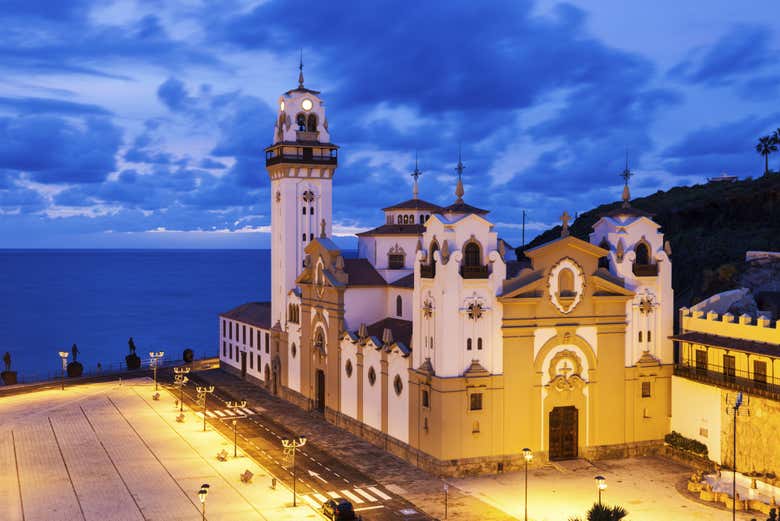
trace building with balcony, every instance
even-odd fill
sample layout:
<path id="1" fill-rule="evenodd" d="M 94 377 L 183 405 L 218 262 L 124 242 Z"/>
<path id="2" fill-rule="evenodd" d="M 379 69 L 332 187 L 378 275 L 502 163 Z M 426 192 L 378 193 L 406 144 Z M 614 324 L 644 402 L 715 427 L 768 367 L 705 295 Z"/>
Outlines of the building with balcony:
<path id="1" fill-rule="evenodd" d="M 383 208 L 376 227 L 358 234 L 357 258 L 346 258 L 331 238 L 333 185 L 338 164 L 338 147 L 332 141 L 320 93 L 304 87 L 302 73 L 298 87 L 281 95 L 271 146 L 266 147 L 266 168 L 269 174 L 272 247 L 271 302 L 245 304 L 219 317 L 224 367 L 419 465 L 446 474 L 493 472 L 523 465 L 522 448 L 531 447 L 538 461 L 584 457 L 626 456 L 654 450 L 669 430 L 672 320 L 671 260 L 660 229 L 650 215 L 631 206 L 626 176 L 623 206 L 598 220 L 588 241 L 568 236 L 568 214 L 564 212 L 562 237 L 526 251 L 522 261 L 499 235 L 488 211 L 465 202 L 462 160 L 458 157 L 453 201 L 447 205 L 446 194 L 436 193 L 440 205 L 419 198 L 420 169 L 414 166 L 411 198 Z M 243 325 L 263 340 L 244 342 Z"/>
<path id="2" fill-rule="evenodd" d="M 681 308 L 679 332 L 672 337 L 678 344 L 678 357 L 672 381 L 672 429 L 707 446 L 709 459 L 725 466 L 733 465 L 733 419 L 728 406 L 734 403 L 737 393 L 744 393 L 742 413 L 737 419 L 739 470 L 775 473 L 780 472 L 780 454 L 774 441 L 780 429 L 780 332 L 777 316 L 767 310 L 744 313 L 746 299 L 753 300 L 750 290 L 743 288 L 717 294 L 689 309 Z"/>

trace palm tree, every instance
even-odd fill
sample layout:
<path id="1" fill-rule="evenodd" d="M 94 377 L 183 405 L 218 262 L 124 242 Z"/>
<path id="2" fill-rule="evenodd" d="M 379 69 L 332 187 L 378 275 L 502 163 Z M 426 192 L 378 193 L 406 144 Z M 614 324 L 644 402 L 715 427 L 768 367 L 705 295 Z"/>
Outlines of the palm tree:
<path id="1" fill-rule="evenodd" d="M 588 512 L 587 515 L 587 521 L 620 521 L 628 515 L 627 511 L 623 508 L 619 506 L 610 507 L 605 505 L 594 504 Z M 569 518 L 569 521 L 580 521 L 580 517 Z"/>
<path id="2" fill-rule="evenodd" d="M 756 151 L 761 155 L 765 157 L 765 175 L 769 175 L 768 160 L 768 156 L 773 152 L 778 151 L 777 142 L 778 137 L 776 132 L 774 136 L 764 136 L 760 138 L 758 143 L 756 146 Z"/>

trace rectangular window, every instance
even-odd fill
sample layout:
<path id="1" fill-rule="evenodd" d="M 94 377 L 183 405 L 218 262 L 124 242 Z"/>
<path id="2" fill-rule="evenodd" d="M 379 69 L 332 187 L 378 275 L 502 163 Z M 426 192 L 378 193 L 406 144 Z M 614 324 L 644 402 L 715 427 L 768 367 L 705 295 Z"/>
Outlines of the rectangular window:
<path id="1" fill-rule="evenodd" d="M 388 254 L 388 263 L 389 269 L 404 269 L 404 256 L 399 254 Z"/>
<path id="2" fill-rule="evenodd" d="M 649 382 L 642 382 L 641 391 L 642 389 L 642 397 L 645 398 L 651 397 L 651 383 Z"/>
<path id="3" fill-rule="evenodd" d="M 306 242 L 306 235 L 304 232 L 302 235 L 302 242 Z"/>
<path id="4" fill-rule="evenodd" d="M 229 350 L 229 359 L 232 359 L 233 355 L 232 346 L 233 348 L 232 344 L 228 344 Z"/>
<path id="5" fill-rule="evenodd" d="M 257 340 L 257 347 L 258 351 L 260 350 L 261 346 L 261 332 L 258 328 L 256 336 Z"/>
<path id="6" fill-rule="evenodd" d="M 235 353 L 236 357 L 235 358 L 236 362 L 239 362 L 240 360 L 240 352 L 239 347 L 237 344 L 236 347 Z"/>
<path id="7" fill-rule="evenodd" d="M 705 375 L 707 373 L 708 359 L 706 350 L 697 349 L 695 355 L 695 362 L 696 370 L 697 374 Z"/>
<path id="8" fill-rule="evenodd" d="M 249 360 L 249 363 L 250 369 L 253 369 L 253 362 L 254 358 L 253 358 L 250 353 L 250 356 L 248 356 Z"/>
<path id="9" fill-rule="evenodd" d="M 429 408 L 429 394 L 427 390 L 423 390 L 422 393 L 422 406 L 426 408 Z"/>
<path id="10" fill-rule="evenodd" d="M 227 355 L 226 341 L 225 343 L 223 340 L 222 347 L 222 358 L 224 359 Z"/>
<path id="11" fill-rule="evenodd" d="M 482 410 L 482 393 L 471 393 L 470 396 L 470 410 L 473 411 Z"/>
<path id="12" fill-rule="evenodd" d="M 306 207 L 302 207 L 302 215 L 306 215 Z"/>
<path id="13" fill-rule="evenodd" d="M 312 233 L 310 233 L 310 240 L 313 240 L 314 238 L 314 234 Z"/>
<path id="14" fill-rule="evenodd" d="M 268 353 L 269 353 L 270 349 L 270 337 L 268 333 L 266 333 L 265 336 L 265 352 Z"/>
<path id="15" fill-rule="evenodd" d="M 249 335 L 249 344 L 250 348 L 254 346 L 253 340 L 254 336 L 253 333 L 252 328 L 250 328 Z"/>
<path id="16" fill-rule="evenodd" d="M 246 325 L 242 326 L 242 341 L 245 345 L 246 344 Z"/>
<path id="17" fill-rule="evenodd" d="M 258 372 L 260 371 L 261 365 L 261 357 L 259 353 L 257 356 L 257 364 Z"/>
<path id="18" fill-rule="evenodd" d="M 732 355 L 723 355 L 723 370 L 724 380 L 730 382 L 734 382 L 736 377 L 735 362 L 735 357 Z"/>
<path id="19" fill-rule="evenodd" d="M 309 208 L 309 214 L 312 215 L 314 214 L 314 210 L 313 206 Z"/>
<path id="20" fill-rule="evenodd" d="M 223 339 L 226 335 L 226 322 L 223 318 L 222 323 L 222 333 Z"/>
<path id="21" fill-rule="evenodd" d="M 483 344 L 482 339 L 481 337 L 477 339 L 477 350 L 482 350 L 483 348 Z"/>
<path id="22" fill-rule="evenodd" d="M 755 383 L 757 387 L 764 389 L 766 388 L 767 380 L 767 366 L 766 362 L 762 361 L 754 360 L 753 366 L 754 370 L 753 378 Z"/>
<path id="23" fill-rule="evenodd" d="M 647 342 L 650 343 L 651 341 L 651 332 L 649 329 L 647 332 Z"/>
<path id="24" fill-rule="evenodd" d="M 472 350 L 472 340 L 473 339 L 469 338 L 467 340 L 467 350 Z"/>

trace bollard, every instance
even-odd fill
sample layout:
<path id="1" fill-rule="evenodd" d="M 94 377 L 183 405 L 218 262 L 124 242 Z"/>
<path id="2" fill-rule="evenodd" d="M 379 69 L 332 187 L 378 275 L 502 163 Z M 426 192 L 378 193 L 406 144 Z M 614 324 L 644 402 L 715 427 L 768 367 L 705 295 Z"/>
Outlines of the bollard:
<path id="1" fill-rule="evenodd" d="M 271 489 L 274 490 L 276 489 L 277 478 L 273 477 L 271 479 Z"/>

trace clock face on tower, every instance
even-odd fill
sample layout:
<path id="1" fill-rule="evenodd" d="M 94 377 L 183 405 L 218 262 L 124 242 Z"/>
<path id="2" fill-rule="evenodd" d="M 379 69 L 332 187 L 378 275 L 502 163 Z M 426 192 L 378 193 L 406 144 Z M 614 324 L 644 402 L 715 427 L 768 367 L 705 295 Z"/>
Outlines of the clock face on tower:
<path id="1" fill-rule="evenodd" d="M 306 111 L 308 111 L 312 109 L 313 105 L 311 100 L 309 99 L 304 99 L 302 102 L 302 108 Z"/>

